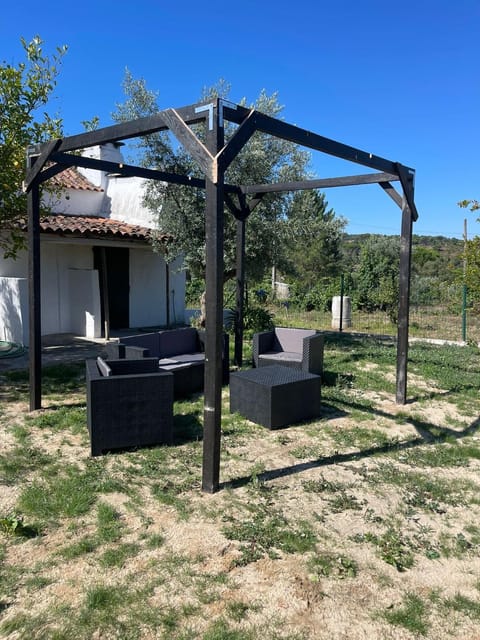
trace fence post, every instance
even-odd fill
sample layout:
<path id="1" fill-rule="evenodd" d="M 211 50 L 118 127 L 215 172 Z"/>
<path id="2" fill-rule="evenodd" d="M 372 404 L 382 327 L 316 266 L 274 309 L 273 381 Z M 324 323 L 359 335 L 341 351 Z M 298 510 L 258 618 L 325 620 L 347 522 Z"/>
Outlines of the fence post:
<path id="1" fill-rule="evenodd" d="M 464 283 L 462 293 L 462 339 L 465 343 L 467 339 L 467 287 Z"/>
<path id="2" fill-rule="evenodd" d="M 340 310 L 339 327 L 339 331 L 342 332 L 343 330 L 343 308 L 344 286 L 344 276 L 342 273 L 341 277 L 341 281 L 340 286 L 341 284 L 340 293 Z"/>

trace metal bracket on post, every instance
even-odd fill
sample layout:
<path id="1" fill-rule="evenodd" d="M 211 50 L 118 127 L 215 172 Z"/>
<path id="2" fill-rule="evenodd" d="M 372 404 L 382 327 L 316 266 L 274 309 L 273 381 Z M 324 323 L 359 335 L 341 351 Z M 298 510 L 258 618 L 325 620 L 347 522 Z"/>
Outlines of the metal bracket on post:
<path id="1" fill-rule="evenodd" d="M 207 111 L 208 113 L 208 130 L 211 131 L 213 130 L 213 119 L 214 103 L 208 103 L 210 104 L 200 106 L 195 108 L 195 113 L 201 113 Z"/>

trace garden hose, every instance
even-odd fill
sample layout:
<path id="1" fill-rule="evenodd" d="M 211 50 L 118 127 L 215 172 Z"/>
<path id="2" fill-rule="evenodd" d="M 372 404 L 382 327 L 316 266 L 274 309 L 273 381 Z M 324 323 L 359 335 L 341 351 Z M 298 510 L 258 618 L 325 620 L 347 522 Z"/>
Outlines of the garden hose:
<path id="1" fill-rule="evenodd" d="M 26 348 L 22 344 L 0 340 L 0 358 L 8 358 L 19 357 L 26 353 Z"/>

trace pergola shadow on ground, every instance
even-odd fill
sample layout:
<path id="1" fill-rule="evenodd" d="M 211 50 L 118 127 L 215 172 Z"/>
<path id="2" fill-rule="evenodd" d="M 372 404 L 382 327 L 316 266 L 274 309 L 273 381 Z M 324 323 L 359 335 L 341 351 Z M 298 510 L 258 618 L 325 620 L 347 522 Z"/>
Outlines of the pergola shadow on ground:
<path id="1" fill-rule="evenodd" d="M 235 358 L 240 363 L 242 343 L 245 229 L 245 221 L 266 193 L 378 183 L 402 210 L 400 262 L 400 288 L 398 324 L 396 402 L 406 404 L 407 384 L 408 333 L 412 224 L 418 217 L 414 201 L 414 170 L 402 165 L 332 140 L 251 109 L 219 99 L 206 103 L 199 103 L 177 109 L 168 109 L 151 116 L 30 147 L 27 152 L 27 173 L 25 184 L 28 196 L 30 386 L 30 410 L 41 408 L 41 317 L 40 294 L 40 184 L 69 167 L 76 166 L 205 189 L 206 195 L 205 228 L 206 234 L 206 320 L 204 422 L 202 490 L 215 493 L 219 487 L 221 422 L 223 287 L 224 209 L 225 203 L 237 219 L 237 330 L 235 338 Z M 225 185 L 225 171 L 256 131 L 286 140 L 304 147 L 371 168 L 375 173 L 284 183 L 252 185 Z M 170 131 L 195 161 L 203 174 L 204 179 L 83 157 L 75 154 L 80 150 L 97 145 L 117 142 L 166 130 Z M 225 142 L 224 121 L 238 125 L 230 139 Z M 190 125 L 200 125 L 204 134 L 200 140 Z M 391 184 L 400 181 L 401 194 Z"/>

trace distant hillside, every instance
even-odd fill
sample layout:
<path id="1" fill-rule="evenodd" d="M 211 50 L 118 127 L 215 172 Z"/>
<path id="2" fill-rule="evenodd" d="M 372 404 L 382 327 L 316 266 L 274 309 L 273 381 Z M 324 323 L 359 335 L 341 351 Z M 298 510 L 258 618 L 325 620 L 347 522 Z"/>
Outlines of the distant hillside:
<path id="1" fill-rule="evenodd" d="M 414 234 L 412 249 L 412 273 L 421 276 L 435 277 L 449 281 L 453 279 L 456 270 L 462 267 L 463 240 L 438 236 L 423 236 Z M 369 237 L 400 237 L 396 235 L 387 236 L 383 234 L 345 234 L 342 247 L 346 263 L 355 266 L 362 246 Z"/>

